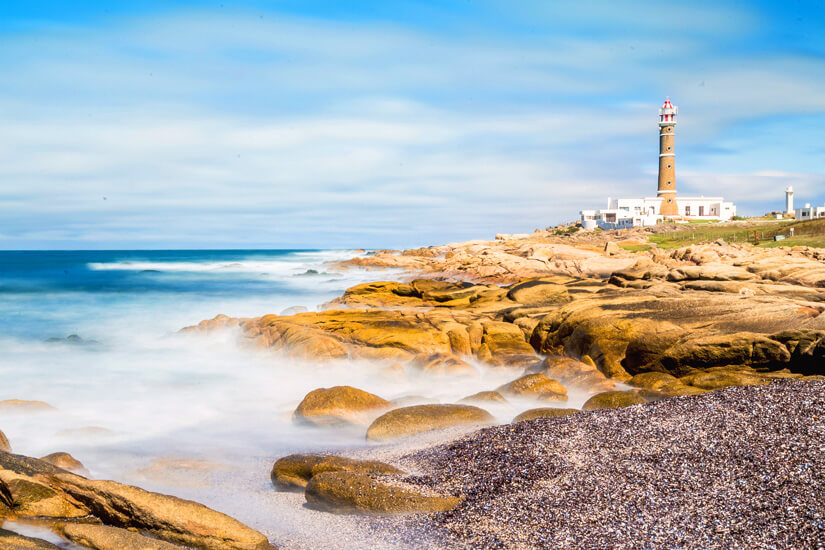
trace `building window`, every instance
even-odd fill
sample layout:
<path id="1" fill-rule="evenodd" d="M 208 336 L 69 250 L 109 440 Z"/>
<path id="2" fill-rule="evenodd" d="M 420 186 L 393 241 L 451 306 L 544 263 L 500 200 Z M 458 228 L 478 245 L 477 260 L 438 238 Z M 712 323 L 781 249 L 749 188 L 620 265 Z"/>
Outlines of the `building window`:
<path id="1" fill-rule="evenodd" d="M 691 214 L 691 207 L 688 205 L 686 205 L 685 208 L 685 214 L 686 216 L 690 216 Z"/>
<path id="2" fill-rule="evenodd" d="M 698 215 L 701 217 L 702 216 L 704 216 L 704 206 L 699 206 L 699 211 Z"/>
<path id="3" fill-rule="evenodd" d="M 668 146 L 667 149 L 669 152 L 671 150 L 671 146 Z"/>
<path id="4" fill-rule="evenodd" d="M 668 164 L 667 167 L 669 169 L 672 167 L 671 164 Z"/>

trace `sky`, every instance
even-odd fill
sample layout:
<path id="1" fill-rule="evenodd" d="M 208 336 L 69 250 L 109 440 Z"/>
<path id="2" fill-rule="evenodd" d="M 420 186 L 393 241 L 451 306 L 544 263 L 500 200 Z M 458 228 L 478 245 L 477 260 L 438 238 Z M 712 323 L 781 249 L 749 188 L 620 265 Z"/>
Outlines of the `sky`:
<path id="1" fill-rule="evenodd" d="M 735 202 L 741 215 L 756 215 L 783 208 L 785 186 L 793 184 L 797 203 L 825 203 L 825 1 L 673 2 L 467 0 L 438 2 L 374 1 L 168 1 L 112 2 L 3 0 L 0 13 L 0 249 L 251 248 L 352 248 L 412 247 L 523 232 L 576 220 L 579 209 L 603 206 L 608 197 L 641 197 L 655 194 L 658 153 L 657 110 L 667 95 L 680 110 L 676 139 L 677 190 L 684 195 L 722 196 Z"/>

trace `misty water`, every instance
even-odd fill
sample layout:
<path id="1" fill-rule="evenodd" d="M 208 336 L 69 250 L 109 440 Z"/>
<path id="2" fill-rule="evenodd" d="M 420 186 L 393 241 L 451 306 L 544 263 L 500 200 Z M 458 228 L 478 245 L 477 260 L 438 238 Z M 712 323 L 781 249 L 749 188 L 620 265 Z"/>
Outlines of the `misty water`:
<path id="1" fill-rule="evenodd" d="M 387 376 L 377 365 L 352 361 L 329 364 L 294 360 L 277 353 L 241 346 L 237 332 L 227 331 L 203 335 L 178 334 L 179 329 L 221 313 L 238 317 L 254 317 L 299 305 L 313 310 L 356 283 L 404 275 L 399 273 L 332 269 L 327 262 L 355 255 L 353 251 L 197 251 L 107 252 L 1 252 L 0 266 L 0 399 L 42 400 L 56 409 L 38 413 L 0 412 L 0 425 L 17 453 L 34 457 L 65 450 L 84 463 L 92 477 L 125 482 L 195 500 L 232 515 L 274 538 L 311 540 L 303 530 L 310 524 L 296 496 L 285 506 L 271 487 L 268 472 L 274 459 L 291 452 L 366 446 L 363 429 L 324 430 L 295 426 L 290 415 L 303 396 L 312 389 L 347 383 L 390 399 L 412 395 L 423 396 L 435 402 L 452 402 L 477 391 L 492 389 L 514 375 L 480 368 L 478 378 L 437 378 L 417 375 Z M 504 423 L 518 411 L 507 407 L 490 409 Z M 581 406 L 576 395 L 565 406 Z M 316 530 L 312 537 L 332 537 Z"/>

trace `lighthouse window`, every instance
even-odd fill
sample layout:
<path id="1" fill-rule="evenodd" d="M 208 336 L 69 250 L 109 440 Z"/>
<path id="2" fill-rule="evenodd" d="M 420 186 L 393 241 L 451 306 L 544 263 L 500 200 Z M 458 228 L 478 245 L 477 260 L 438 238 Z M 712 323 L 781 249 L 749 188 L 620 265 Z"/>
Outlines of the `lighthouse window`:
<path id="1" fill-rule="evenodd" d="M 667 149 L 669 152 L 671 150 L 671 146 L 668 146 Z"/>
<path id="2" fill-rule="evenodd" d="M 672 167 L 670 163 L 669 165 L 668 163 L 667 168 L 671 168 Z"/>

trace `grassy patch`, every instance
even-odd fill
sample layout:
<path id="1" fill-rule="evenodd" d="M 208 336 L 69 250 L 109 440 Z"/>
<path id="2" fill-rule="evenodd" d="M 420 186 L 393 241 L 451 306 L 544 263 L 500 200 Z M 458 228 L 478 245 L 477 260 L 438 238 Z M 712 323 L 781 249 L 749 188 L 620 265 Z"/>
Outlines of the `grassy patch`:
<path id="1" fill-rule="evenodd" d="M 649 237 L 649 241 L 663 248 L 679 248 L 695 244 L 711 242 L 720 239 L 733 243 L 754 242 L 754 236 L 758 237 L 758 246 L 772 247 L 781 246 L 797 246 L 801 245 L 825 248 L 825 219 L 806 221 L 785 220 L 781 221 L 771 221 L 764 219 L 751 219 L 746 222 L 732 223 L 720 223 L 697 225 L 690 224 L 673 231 L 658 233 Z M 795 231 L 795 236 L 781 241 L 773 241 L 774 235 L 781 234 L 789 235 L 791 226 Z"/>
<path id="2" fill-rule="evenodd" d="M 639 252 L 651 250 L 652 246 L 648 244 L 619 244 L 618 246 L 623 249 L 628 251 L 635 252 Z"/>

